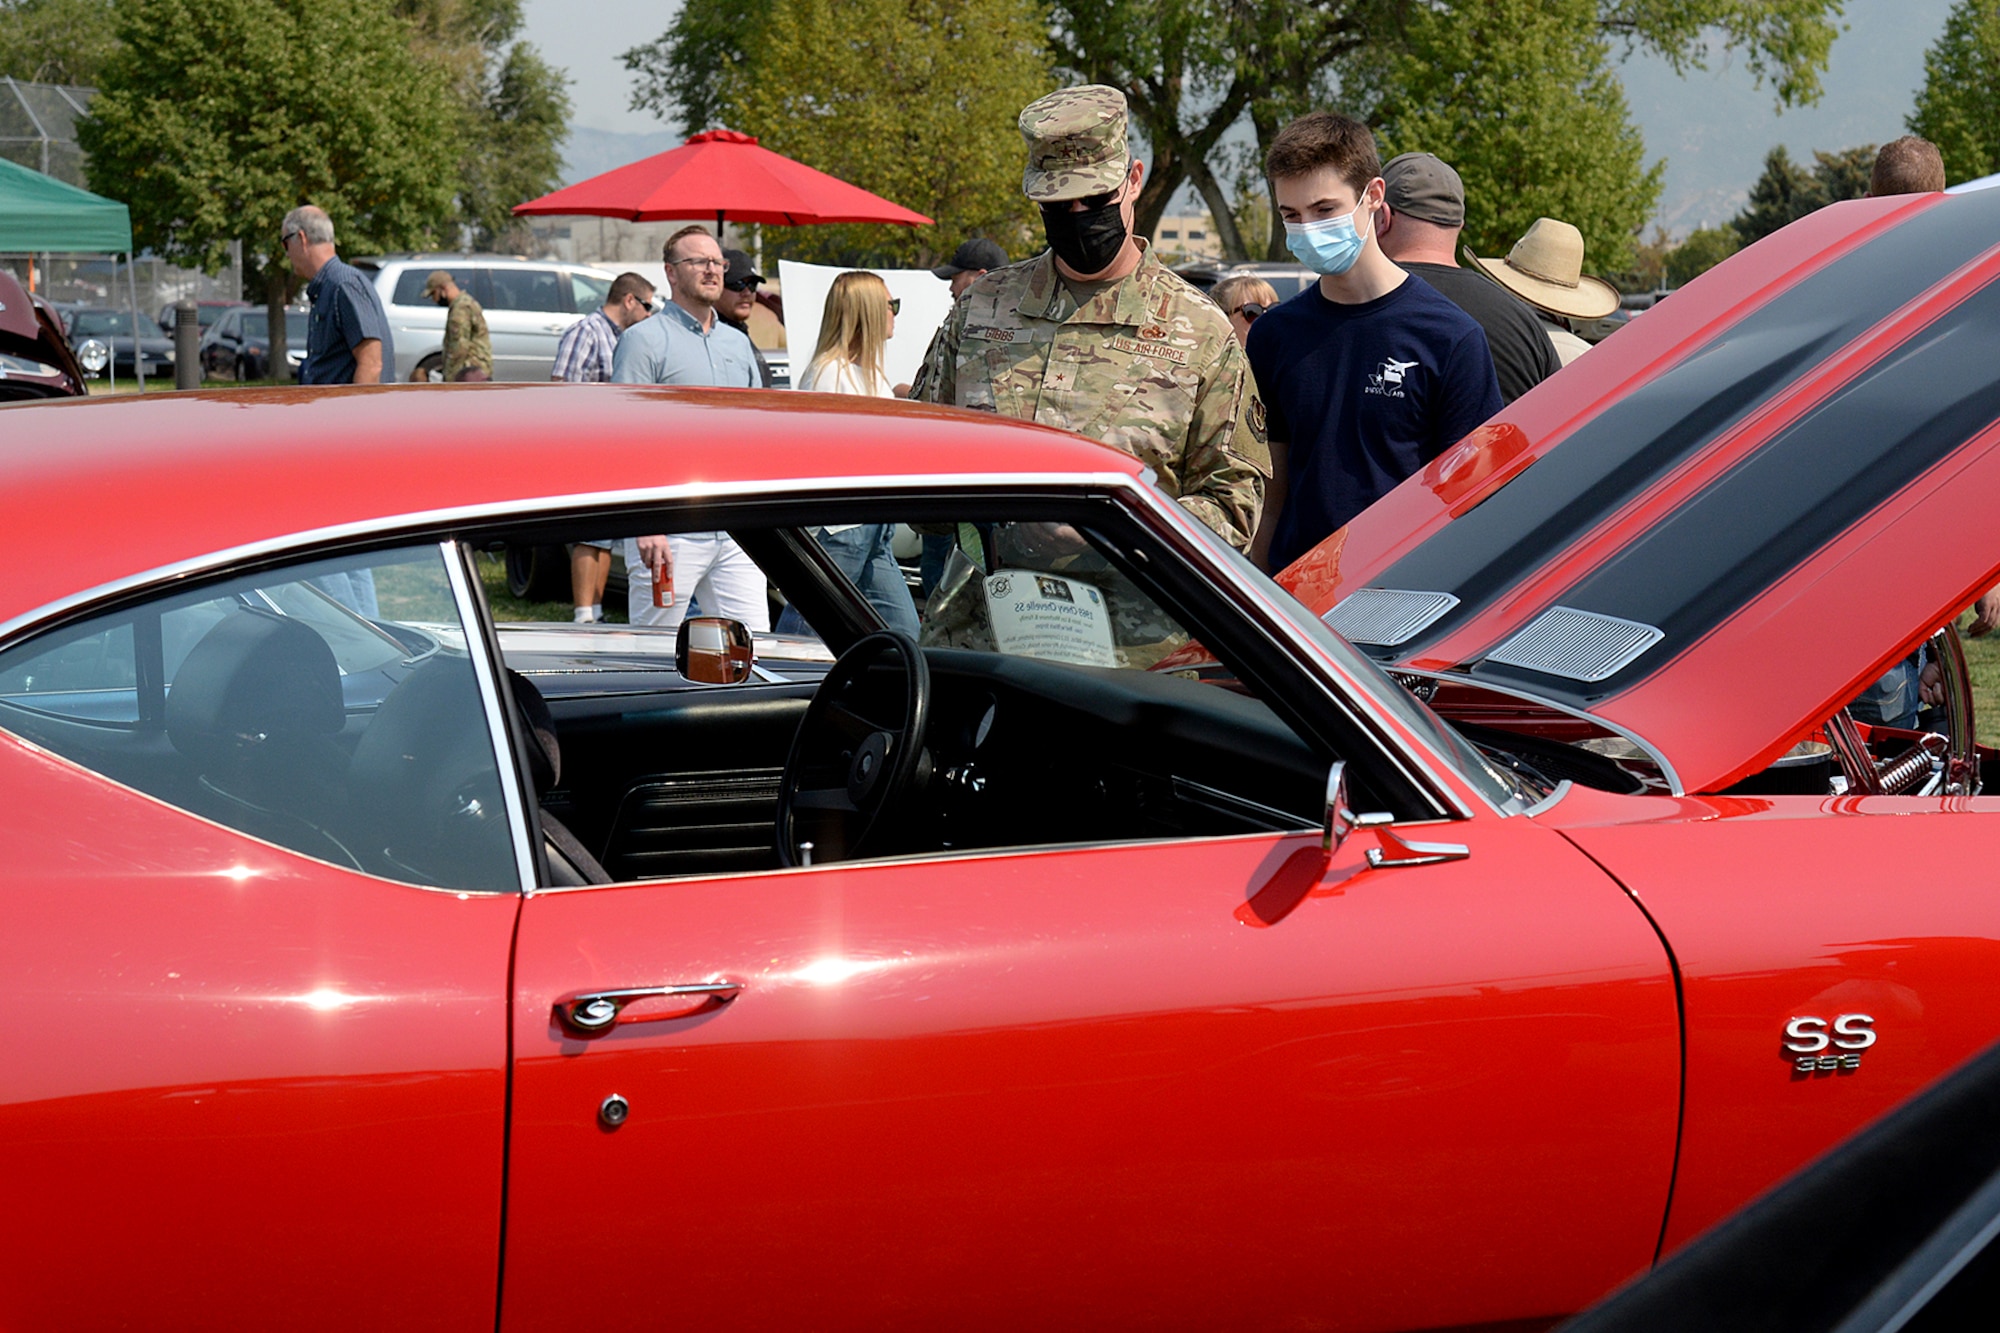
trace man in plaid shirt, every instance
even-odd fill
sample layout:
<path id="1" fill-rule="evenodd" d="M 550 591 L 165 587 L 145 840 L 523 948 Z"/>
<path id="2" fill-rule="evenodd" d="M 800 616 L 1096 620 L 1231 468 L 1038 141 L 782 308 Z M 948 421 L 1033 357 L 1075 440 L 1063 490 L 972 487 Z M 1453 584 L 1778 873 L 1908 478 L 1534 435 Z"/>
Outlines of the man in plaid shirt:
<path id="1" fill-rule="evenodd" d="M 640 274 L 626 271 L 612 283 L 603 306 L 569 328 L 559 342 L 551 379 L 559 382 L 597 383 L 610 381 L 617 341 L 624 330 L 649 317 L 655 288 Z M 599 542 L 582 542 L 569 545 L 574 621 L 585 623 L 604 620 L 602 604 L 610 570 L 612 538 Z"/>
<path id="2" fill-rule="evenodd" d="M 580 383 L 609 382 L 617 340 L 624 330 L 649 317 L 655 288 L 640 274 L 628 272 L 622 274 L 612 283 L 603 306 L 568 329 L 559 342 L 551 378 L 557 381 Z"/>

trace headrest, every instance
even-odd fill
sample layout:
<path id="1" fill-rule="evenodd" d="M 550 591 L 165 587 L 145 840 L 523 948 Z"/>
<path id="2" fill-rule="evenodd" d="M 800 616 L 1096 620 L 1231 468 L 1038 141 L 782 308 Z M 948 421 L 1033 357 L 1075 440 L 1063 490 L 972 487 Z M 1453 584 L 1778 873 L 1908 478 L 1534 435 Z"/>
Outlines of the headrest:
<path id="1" fill-rule="evenodd" d="M 176 750 L 207 763 L 271 741 L 333 736 L 341 731 L 346 718 L 338 667 L 327 642 L 304 624 L 263 609 L 244 608 L 231 611 L 199 640 L 175 674 L 164 712 L 168 734 Z"/>
<path id="2" fill-rule="evenodd" d="M 510 669 L 506 673 L 516 701 L 535 744 L 528 749 L 528 760 L 537 796 L 544 794 L 556 785 L 561 776 L 561 757 L 553 716 L 545 700 L 533 682 L 517 671 Z"/>

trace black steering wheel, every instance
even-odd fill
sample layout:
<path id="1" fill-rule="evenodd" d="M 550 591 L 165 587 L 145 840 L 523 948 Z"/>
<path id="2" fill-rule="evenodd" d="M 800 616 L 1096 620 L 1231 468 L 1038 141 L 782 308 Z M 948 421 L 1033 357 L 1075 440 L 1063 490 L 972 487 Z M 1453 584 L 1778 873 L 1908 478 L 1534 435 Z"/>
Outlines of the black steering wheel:
<path id="1" fill-rule="evenodd" d="M 817 688 L 795 737 L 779 793 L 776 839 L 779 862 L 789 867 L 858 857 L 879 829 L 882 813 L 896 803 L 929 764 L 924 739 L 932 699 L 928 663 L 914 640 L 895 631 L 879 631 L 863 637 L 842 654 Z"/>

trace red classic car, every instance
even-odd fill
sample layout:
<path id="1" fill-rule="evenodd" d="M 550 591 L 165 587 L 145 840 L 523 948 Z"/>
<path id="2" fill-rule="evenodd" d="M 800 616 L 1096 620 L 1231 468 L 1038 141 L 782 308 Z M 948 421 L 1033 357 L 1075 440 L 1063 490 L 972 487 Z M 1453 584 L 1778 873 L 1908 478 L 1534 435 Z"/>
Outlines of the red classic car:
<path id="1" fill-rule="evenodd" d="M 0 408 L 0 530 L 15 551 L 0 596 L 0 777 L 9 860 L 0 944 L 0 1128 L 13 1204 L 0 1215 L 0 1324 L 10 1327 L 1142 1326 L 1357 1329 L 1536 1325 L 1580 1308 L 2000 1035 L 2000 900 L 1988 850 L 2000 826 L 1948 635 L 1942 737 L 1864 727 L 1842 705 L 1997 577 L 1980 510 L 1996 489 L 2000 195 L 1839 205 L 1742 254 L 1610 339 L 1288 573 L 1289 597 L 1170 501 L 1131 459 L 1068 434 L 940 409 L 805 395 L 517 385 L 268 391 Z M 698 616 L 682 632 L 494 626 L 476 552 L 656 532 L 730 532 L 832 653 Z M 952 540 L 919 642 L 893 634 L 820 543 L 829 529 L 900 522 Z"/>

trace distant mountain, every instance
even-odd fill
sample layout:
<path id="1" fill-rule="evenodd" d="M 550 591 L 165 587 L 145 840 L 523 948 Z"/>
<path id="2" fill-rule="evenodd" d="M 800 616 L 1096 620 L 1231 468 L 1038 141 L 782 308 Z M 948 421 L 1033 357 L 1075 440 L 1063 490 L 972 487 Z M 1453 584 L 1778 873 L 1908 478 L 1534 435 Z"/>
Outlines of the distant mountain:
<path id="1" fill-rule="evenodd" d="M 1740 211 L 1770 149 L 1782 142 L 1796 160 L 1809 161 L 1812 149 L 1833 151 L 1899 137 L 1923 82 L 1923 54 L 1941 32 L 1952 0 L 1846 0 L 1846 30 L 1834 44 L 1820 104 L 1778 114 L 1771 90 L 1756 87 L 1740 56 L 1712 60 L 1713 69 L 1680 77 L 1657 58 L 1633 56 L 1621 71 L 1634 118 L 1644 134 L 1649 158 L 1667 160 L 1665 186 L 1655 218 L 1675 234 L 1725 221 Z"/>
<path id="2" fill-rule="evenodd" d="M 675 131 L 663 128 L 655 132 L 619 132 L 573 126 L 562 148 L 562 166 L 561 185 L 566 186 L 615 168 L 677 147 L 684 142 L 684 136 Z"/>

